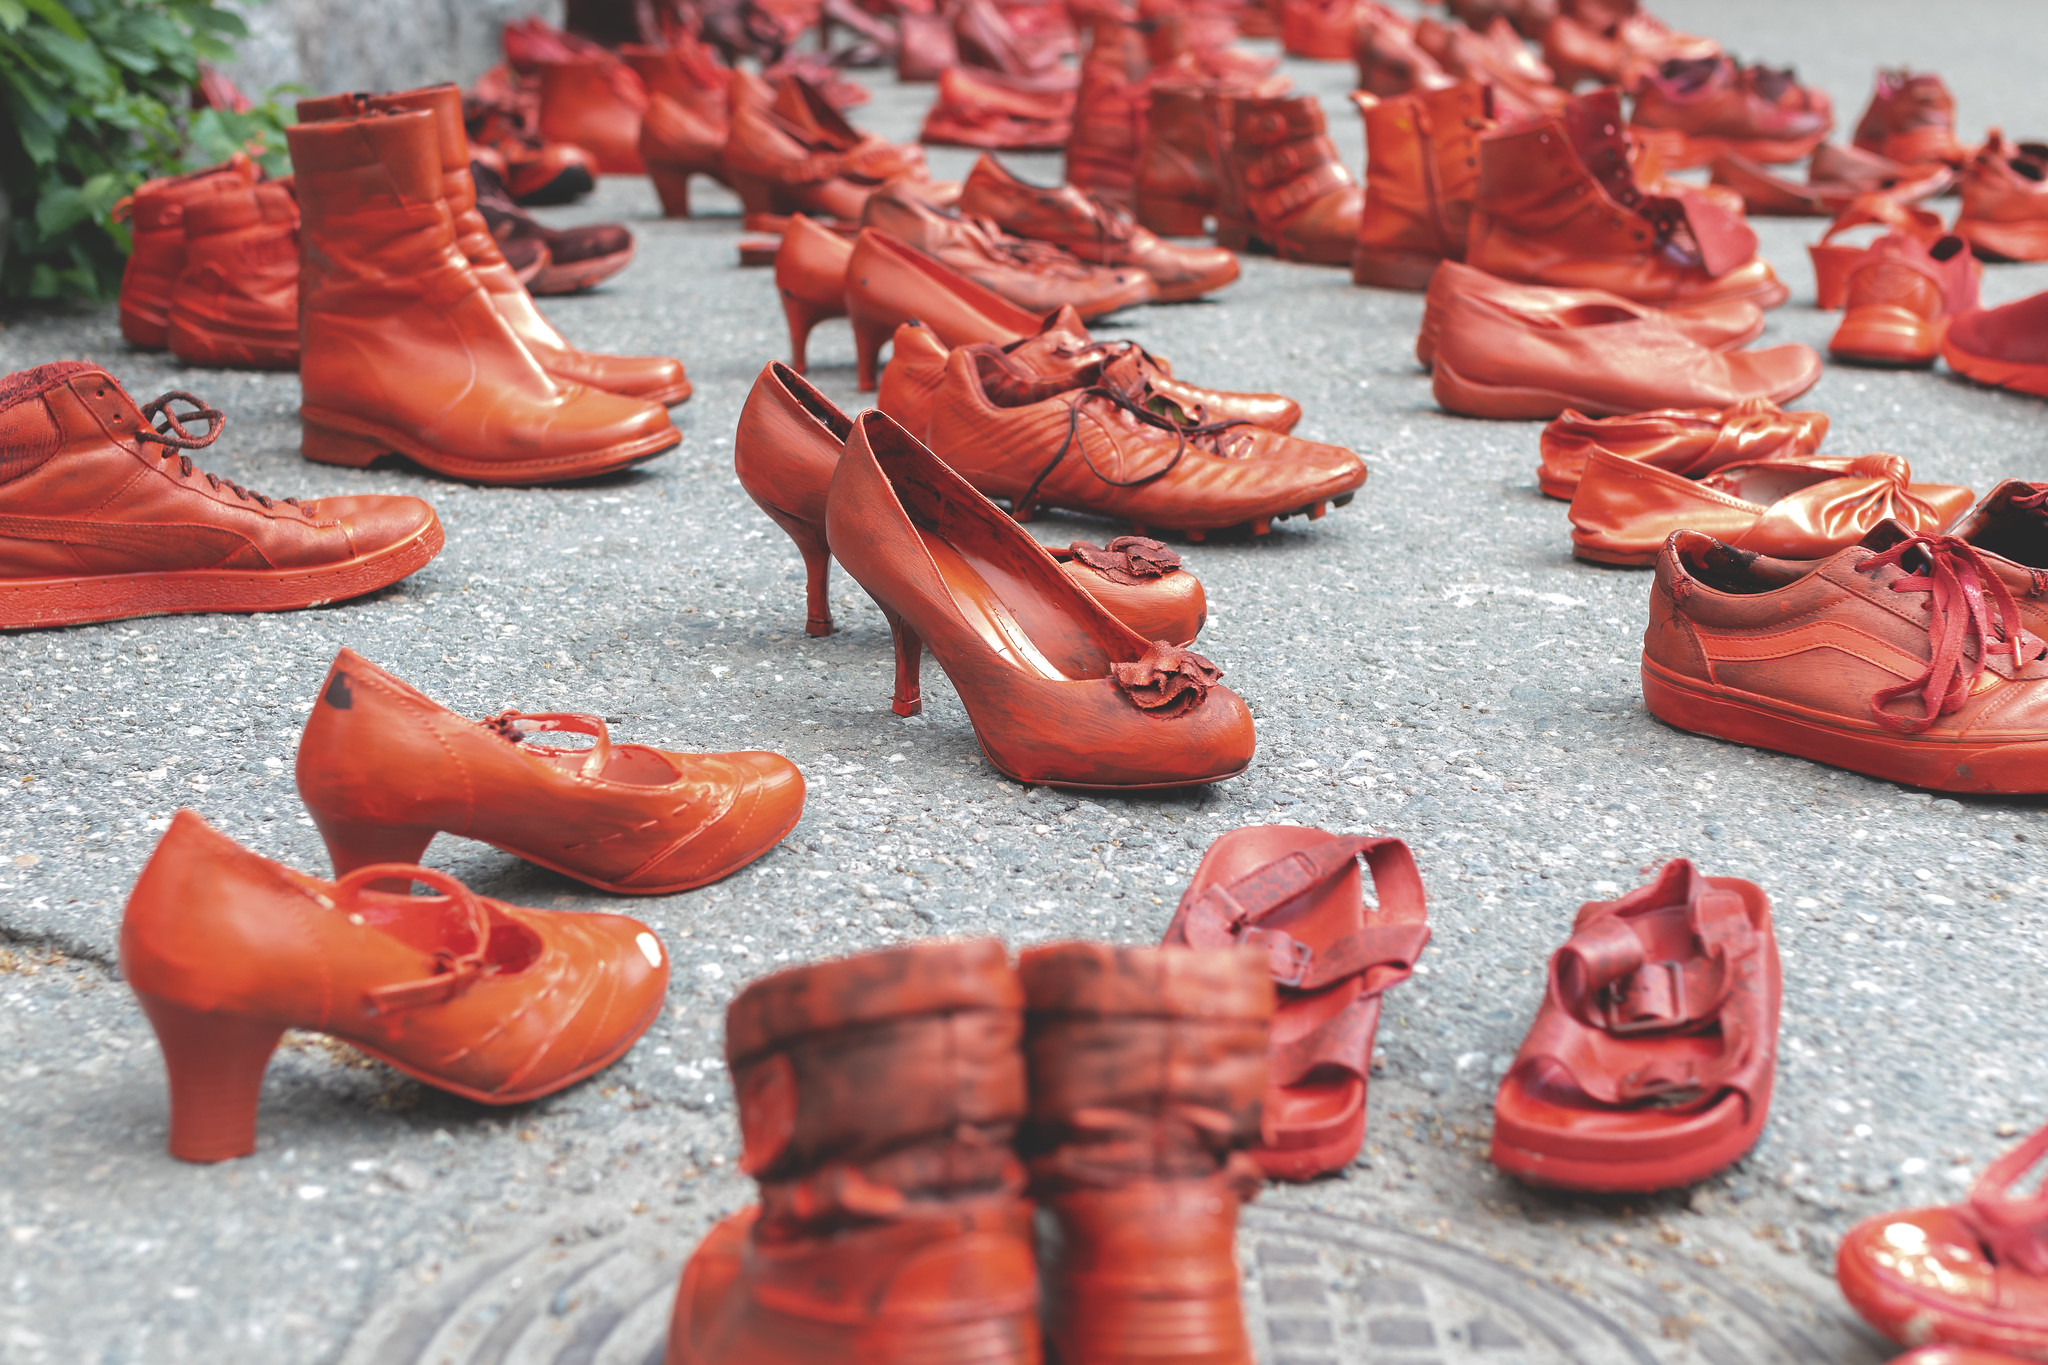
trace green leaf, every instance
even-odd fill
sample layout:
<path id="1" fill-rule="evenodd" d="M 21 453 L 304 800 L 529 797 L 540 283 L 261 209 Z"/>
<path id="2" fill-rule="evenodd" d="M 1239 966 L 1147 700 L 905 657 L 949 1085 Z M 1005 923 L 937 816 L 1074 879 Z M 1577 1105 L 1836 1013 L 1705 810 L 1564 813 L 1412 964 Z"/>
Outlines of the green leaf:
<path id="1" fill-rule="evenodd" d="M 68 10 L 56 0 L 19 0 L 25 8 L 52 25 L 68 37 L 80 42 L 87 42 L 87 34 Z"/>
<path id="2" fill-rule="evenodd" d="M 10 33 L 18 30 L 25 25 L 28 19 L 28 12 L 20 0 L 0 0 L 0 29 Z"/>

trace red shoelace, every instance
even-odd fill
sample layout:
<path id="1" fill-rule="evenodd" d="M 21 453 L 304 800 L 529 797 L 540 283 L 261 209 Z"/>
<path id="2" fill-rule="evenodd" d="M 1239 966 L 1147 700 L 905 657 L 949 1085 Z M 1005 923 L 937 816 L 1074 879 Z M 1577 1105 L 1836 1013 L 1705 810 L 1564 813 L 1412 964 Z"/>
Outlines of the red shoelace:
<path id="1" fill-rule="evenodd" d="M 1896 733 L 1925 733 L 1940 717 L 1961 710 L 1982 675 L 1994 650 L 2009 647 L 2016 671 L 2025 666 L 2024 633 L 2015 597 L 1977 548 L 1956 536 L 1913 536 L 1856 566 L 1859 572 L 1875 573 L 1886 566 L 1899 569 L 1903 575 L 1890 584 L 1892 592 L 1928 592 L 1930 662 L 1922 676 L 1875 693 L 1870 704 L 1877 722 Z M 1891 701 L 1917 693 L 1922 697 L 1922 717 L 1901 716 L 1885 709 Z M 1909 572 L 1906 557 L 1917 552 L 1920 572 Z"/>
<path id="2" fill-rule="evenodd" d="M 177 458 L 183 477 L 201 473 L 215 490 L 227 490 L 239 498 L 270 509 L 279 502 L 295 507 L 301 506 L 296 498 L 274 499 L 197 468 L 188 454 L 174 453 L 206 448 L 215 442 L 224 429 L 225 415 L 186 391 L 169 391 L 141 407 L 140 413 L 144 421 L 156 424 L 154 428 L 137 431 L 136 439 L 165 446 L 165 459 Z M 185 420 L 203 419 L 207 424 L 204 434 L 194 434 L 184 424 Z M 191 410 L 180 413 L 170 406 L 174 401 L 188 405 Z"/>

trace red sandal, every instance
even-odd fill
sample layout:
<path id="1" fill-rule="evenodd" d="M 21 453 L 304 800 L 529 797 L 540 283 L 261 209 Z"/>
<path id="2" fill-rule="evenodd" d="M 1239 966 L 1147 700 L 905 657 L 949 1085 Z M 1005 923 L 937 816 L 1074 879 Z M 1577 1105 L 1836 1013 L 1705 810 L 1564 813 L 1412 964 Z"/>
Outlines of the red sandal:
<path id="1" fill-rule="evenodd" d="M 1529 1184 L 1593 1192 L 1644 1192 L 1689 1185 L 1726 1167 L 1753 1147 L 1767 1118 L 1774 1080 L 1782 985 L 1768 897 L 1747 880 L 1703 877 L 1686 859 L 1675 859 L 1652 884 L 1615 901 L 1590 902 L 1580 909 L 1571 938 L 1551 959 L 1548 995 L 1497 1095 L 1491 1161 Z"/>
<path id="2" fill-rule="evenodd" d="M 1889 1337 L 1905 1343 L 1932 1342 L 2012 1353 L 2033 1360 L 2048 1358 L 2048 1189 L 2014 1192 L 2021 1178 L 2048 1159 L 2048 1126 L 1993 1162 L 1961 1203 L 1884 1214 L 1856 1225 L 1845 1237 L 1838 1252 L 1837 1275 L 1844 1297 L 1870 1324 Z M 1952 1365 L 1972 1365 L 1976 1352 L 1954 1352 Z"/>
<path id="3" fill-rule="evenodd" d="M 1205 948 L 1244 944 L 1266 951 L 1280 999 L 1272 1027 L 1261 1142 L 1249 1153 L 1270 1178 L 1303 1180 L 1348 1166 L 1363 1144 L 1370 1063 L 1383 992 L 1407 979 L 1430 937 L 1422 882 L 1411 854 L 1400 839 L 1333 835 L 1314 827 L 1247 826 L 1223 835 L 1205 853 L 1166 933 L 1164 942 Z M 1362 856 L 1371 871 L 1379 906 L 1367 912 L 1357 863 Z"/>

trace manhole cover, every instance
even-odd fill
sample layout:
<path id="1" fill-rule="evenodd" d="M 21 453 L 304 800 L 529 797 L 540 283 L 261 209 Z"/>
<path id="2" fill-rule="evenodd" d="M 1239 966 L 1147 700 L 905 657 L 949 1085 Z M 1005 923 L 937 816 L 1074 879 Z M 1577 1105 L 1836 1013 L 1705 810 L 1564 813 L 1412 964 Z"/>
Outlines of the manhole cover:
<path id="1" fill-rule="evenodd" d="M 1624 1260 L 1596 1255 L 1569 1238 L 1534 1229 L 1526 1238 L 1539 1273 L 1400 1229 L 1316 1211 L 1254 1206 L 1246 1211 L 1239 1250 L 1246 1274 L 1246 1307 L 1261 1365 L 1814 1365 L 1874 1365 L 1888 1357 L 1881 1344 L 1838 1308 L 1778 1279 L 1748 1284 L 1661 1249 L 1634 1252 Z M 672 1227 L 643 1227 L 566 1245 L 552 1243 L 469 1263 L 374 1320 L 350 1347 L 346 1365 L 660 1365 L 676 1278 L 693 1235 Z"/>

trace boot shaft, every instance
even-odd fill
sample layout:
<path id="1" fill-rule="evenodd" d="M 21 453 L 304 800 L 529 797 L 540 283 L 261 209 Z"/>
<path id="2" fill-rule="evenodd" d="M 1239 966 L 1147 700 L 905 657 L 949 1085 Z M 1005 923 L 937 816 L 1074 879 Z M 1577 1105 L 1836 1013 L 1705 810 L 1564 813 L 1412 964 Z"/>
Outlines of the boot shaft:
<path id="1" fill-rule="evenodd" d="M 1022 1179 L 1010 1142 L 1026 1105 L 1022 1050 L 1022 992 L 1000 942 L 984 940 L 961 943 L 922 943 L 779 973 L 748 986 L 728 1008 L 726 1052 L 740 1111 L 744 1170 L 760 1181 L 763 1236 L 774 1239 L 930 1211 L 963 1199 L 1014 1198 Z"/>
<path id="2" fill-rule="evenodd" d="M 1459 260 L 1464 256 L 1477 187 L 1480 137 L 1494 126 L 1487 87 L 1467 82 L 1447 88 L 1361 105 L 1367 146 L 1365 198 L 1360 243 Z"/>
<path id="3" fill-rule="evenodd" d="M 1283 222 L 1329 194 L 1354 184 L 1330 138 L 1320 104 L 1314 96 L 1228 97 L 1229 152 L 1219 160 L 1223 168 L 1221 204 L 1241 207 L 1245 215 L 1258 224 Z"/>

